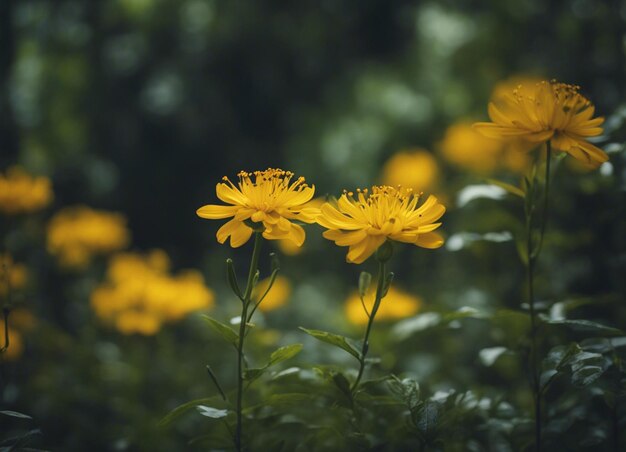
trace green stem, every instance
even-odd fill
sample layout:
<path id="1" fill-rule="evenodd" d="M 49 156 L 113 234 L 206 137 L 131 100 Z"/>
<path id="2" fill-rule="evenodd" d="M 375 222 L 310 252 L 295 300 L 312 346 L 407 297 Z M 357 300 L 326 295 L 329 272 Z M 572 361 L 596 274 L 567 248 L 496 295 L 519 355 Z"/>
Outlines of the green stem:
<path id="1" fill-rule="evenodd" d="M 247 283 L 242 303 L 242 311 L 240 320 L 239 337 L 237 348 L 238 356 L 237 395 L 236 410 L 236 421 L 235 444 L 237 452 L 242 451 L 242 409 L 243 389 L 244 355 L 243 351 L 246 332 L 246 326 L 248 315 L 248 311 L 251 301 L 251 297 L 255 276 L 258 270 L 258 264 L 260 255 L 262 240 L 262 234 L 258 231 L 254 233 L 254 245 Z"/>
<path id="2" fill-rule="evenodd" d="M 547 222 L 549 202 L 551 147 L 550 142 L 546 141 L 546 161 L 545 184 L 543 211 L 539 221 L 539 227 L 540 231 L 538 244 L 535 246 L 533 242 L 533 215 L 535 210 L 534 199 L 536 186 L 534 181 L 527 195 L 533 197 L 531 205 L 526 214 L 526 240 L 528 261 L 527 266 L 527 285 L 529 304 L 531 347 L 529 359 L 529 366 L 533 396 L 535 424 L 535 451 L 541 451 L 542 423 L 542 403 L 539 368 L 539 357 L 537 333 L 538 329 L 537 314 L 535 305 L 534 282 L 534 273 L 542 246 Z"/>
<path id="3" fill-rule="evenodd" d="M 368 322 L 363 342 L 360 359 L 360 366 L 357 377 L 351 389 L 352 394 L 354 394 L 360 382 L 364 372 L 366 357 L 369 347 L 369 338 L 374 320 L 376 314 L 379 308 L 383 296 L 383 292 L 386 275 L 386 267 L 385 262 L 379 260 L 378 276 L 378 280 L 374 304 L 372 308 L 371 312 L 368 316 Z"/>

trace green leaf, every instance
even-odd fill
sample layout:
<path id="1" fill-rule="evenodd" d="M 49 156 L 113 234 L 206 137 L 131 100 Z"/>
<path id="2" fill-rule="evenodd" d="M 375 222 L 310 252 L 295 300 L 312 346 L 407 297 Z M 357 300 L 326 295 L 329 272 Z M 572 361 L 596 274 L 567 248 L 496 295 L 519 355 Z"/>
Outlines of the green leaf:
<path id="1" fill-rule="evenodd" d="M 301 330 L 313 337 L 323 342 L 325 342 L 340 348 L 351 354 L 353 356 L 358 360 L 362 359 L 361 358 L 360 352 L 352 345 L 349 343 L 349 339 L 343 336 L 319 330 L 307 329 L 300 327 Z"/>
<path id="2" fill-rule="evenodd" d="M 387 381 L 387 385 L 391 392 L 406 404 L 412 413 L 420 404 L 420 390 L 419 385 L 416 381 L 409 379 L 403 379 L 401 380 L 394 376 Z"/>
<path id="3" fill-rule="evenodd" d="M 332 380 L 337 387 L 345 397 L 346 397 L 350 404 L 354 403 L 353 402 L 352 394 L 350 384 L 345 376 L 340 372 L 332 372 Z"/>
<path id="4" fill-rule="evenodd" d="M 177 407 L 171 411 L 163 418 L 159 421 L 158 425 L 162 427 L 169 425 L 173 421 L 190 410 L 202 404 L 207 403 L 212 403 L 216 401 L 216 397 L 212 397 L 208 398 L 203 398 L 190 401 L 183 404 Z"/>
<path id="5" fill-rule="evenodd" d="M 0 411 L 0 415 L 1 414 L 12 417 L 24 419 L 32 419 L 32 417 L 28 415 L 19 412 L 7 410 L 2 410 L 4 411 Z"/>
<path id="6" fill-rule="evenodd" d="M 506 347 L 499 346 L 493 347 L 481 349 L 479 353 L 479 359 L 485 366 L 489 367 L 493 365 L 498 359 L 501 356 L 509 350 Z"/>
<path id="7" fill-rule="evenodd" d="M 244 371 L 244 379 L 245 379 L 251 382 L 259 378 L 269 367 L 289 359 L 296 355 L 302 350 L 303 346 L 302 344 L 292 344 L 280 348 L 274 351 L 270 356 L 269 362 L 264 366 L 260 368 L 251 368 Z"/>
<path id="8" fill-rule="evenodd" d="M 597 334 L 603 336 L 622 336 L 626 333 L 616 328 L 610 327 L 591 321 L 579 319 L 562 319 L 558 320 L 544 320 L 546 323 L 554 325 L 562 325 L 576 332 Z"/>
<path id="9" fill-rule="evenodd" d="M 204 320 L 208 323 L 210 327 L 222 337 L 225 341 L 230 343 L 237 348 L 239 338 L 238 334 L 228 326 L 206 315 L 203 315 Z"/>
<path id="10" fill-rule="evenodd" d="M 577 386 L 586 386 L 592 383 L 603 374 L 608 366 L 605 358 L 601 354 L 582 351 L 571 358 L 572 383 Z"/>
<path id="11" fill-rule="evenodd" d="M 491 184 L 499 187 L 503 189 L 512 195 L 517 196 L 523 199 L 525 198 L 525 194 L 523 190 L 513 185 L 495 179 L 491 179 L 487 178 L 486 181 Z"/>
<path id="12" fill-rule="evenodd" d="M 226 417 L 228 414 L 228 410 L 224 409 L 219 409 L 202 405 L 199 405 L 196 407 L 200 414 L 207 417 L 215 419 L 220 419 Z"/>
<path id="13" fill-rule="evenodd" d="M 250 368 L 245 370 L 243 374 L 243 378 L 246 380 L 251 382 L 254 381 L 263 375 L 263 374 L 267 368 L 267 366 L 260 368 Z"/>
<path id="14" fill-rule="evenodd" d="M 270 356 L 269 362 L 266 367 L 272 366 L 289 359 L 298 354 L 302 349 L 304 345 L 297 343 L 299 344 L 293 344 L 281 347 L 273 352 Z"/>

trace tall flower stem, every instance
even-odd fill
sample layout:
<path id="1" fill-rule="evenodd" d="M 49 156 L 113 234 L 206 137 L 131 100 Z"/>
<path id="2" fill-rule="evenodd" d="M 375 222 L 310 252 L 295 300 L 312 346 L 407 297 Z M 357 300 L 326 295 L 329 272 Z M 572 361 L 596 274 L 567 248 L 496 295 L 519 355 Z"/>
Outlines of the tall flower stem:
<path id="1" fill-rule="evenodd" d="M 357 377 L 351 389 L 352 394 L 354 394 L 360 382 L 363 375 L 365 366 L 367 353 L 369 348 L 369 339 L 375 316 L 379 308 L 381 301 L 384 296 L 386 275 L 386 261 L 379 259 L 378 272 L 378 280 L 374 304 L 368 316 L 368 321 L 363 341 L 363 343 L 359 361 L 360 365 Z"/>
<path id="2" fill-rule="evenodd" d="M 537 314 L 535 305 L 534 282 L 534 274 L 542 246 L 547 222 L 549 200 L 551 149 L 550 141 L 546 141 L 545 190 L 543 194 L 543 210 L 539 220 L 539 235 L 536 245 L 533 240 L 534 213 L 536 209 L 535 202 L 535 192 L 536 188 L 534 179 L 526 194 L 530 199 L 526 209 L 526 228 L 527 282 L 530 322 L 530 337 L 531 347 L 529 359 L 529 365 L 533 397 L 535 424 L 535 451 L 541 451 L 542 423 L 542 406 L 540 380 L 540 367 L 539 363 Z"/>
<path id="3" fill-rule="evenodd" d="M 238 452 L 242 451 L 242 408 L 244 373 L 244 342 L 246 334 L 246 320 L 248 316 L 248 310 L 250 306 L 252 293 L 256 275 L 258 271 L 258 265 L 262 242 L 262 237 L 261 232 L 256 231 L 254 234 L 254 245 L 249 272 L 246 288 L 242 300 L 242 311 L 240 320 L 239 335 L 237 347 L 238 357 L 236 417 L 235 446 Z"/>

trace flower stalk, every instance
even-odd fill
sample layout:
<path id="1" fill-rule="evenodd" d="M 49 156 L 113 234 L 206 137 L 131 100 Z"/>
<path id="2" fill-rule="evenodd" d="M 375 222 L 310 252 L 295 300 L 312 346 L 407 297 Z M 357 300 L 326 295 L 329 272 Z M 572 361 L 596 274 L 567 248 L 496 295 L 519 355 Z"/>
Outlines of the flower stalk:
<path id="1" fill-rule="evenodd" d="M 542 423 L 542 402 L 540 380 L 539 347 L 537 311 L 535 303 L 534 276 L 537 263 L 541 250 L 545 233 L 547 221 L 549 202 L 551 147 L 549 139 L 546 143 L 545 186 L 543 196 L 543 210 L 539 220 L 539 235 L 537 243 L 534 243 L 533 236 L 534 215 L 536 210 L 536 180 L 534 176 L 531 185 L 526 192 L 527 199 L 525 212 L 526 220 L 525 224 L 526 230 L 526 260 L 527 284 L 530 324 L 530 341 L 529 370 L 533 395 L 533 400 L 535 424 L 534 428 L 535 444 L 535 451 L 541 451 Z"/>
<path id="2" fill-rule="evenodd" d="M 387 274 L 386 269 L 386 263 L 390 258 L 393 251 L 391 243 L 387 241 L 377 250 L 376 257 L 378 264 L 378 277 L 375 300 L 370 312 L 363 305 L 368 317 L 368 321 L 364 337 L 359 360 L 360 367 L 356 379 L 351 388 L 351 392 L 353 397 L 357 389 L 362 378 L 364 371 L 366 362 L 366 358 L 369 348 L 369 338 L 376 314 L 380 306 L 382 300 L 387 293 L 393 277 L 393 273 Z"/>
<path id="3" fill-rule="evenodd" d="M 251 304 L 251 296 L 255 283 L 258 278 L 258 266 L 262 242 L 262 236 L 260 231 L 255 231 L 254 236 L 254 245 L 246 287 L 242 299 L 242 310 L 240 319 L 239 336 L 237 346 L 238 359 L 237 374 L 236 422 L 235 441 L 236 451 L 242 451 L 242 413 L 244 382 L 244 370 L 245 364 L 244 359 L 244 341 L 247 333 L 246 329 L 248 321 L 248 310 Z"/>

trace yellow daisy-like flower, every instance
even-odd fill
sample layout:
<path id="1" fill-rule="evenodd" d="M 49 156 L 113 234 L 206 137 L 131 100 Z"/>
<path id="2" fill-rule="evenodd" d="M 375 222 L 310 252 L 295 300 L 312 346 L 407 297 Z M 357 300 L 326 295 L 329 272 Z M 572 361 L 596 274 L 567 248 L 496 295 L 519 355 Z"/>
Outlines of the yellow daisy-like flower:
<path id="1" fill-rule="evenodd" d="M 609 159 L 606 153 L 586 140 L 591 137 L 600 135 L 604 130 L 599 126 L 605 121 L 602 117 L 593 118 L 595 109 L 592 103 L 579 93 L 579 87 L 562 83 L 542 81 L 530 87 L 520 85 L 507 96 L 489 104 L 488 111 L 491 123 L 477 123 L 473 126 L 484 135 L 491 138 L 504 139 L 521 138 L 532 143 L 550 142 L 553 149 L 567 153 L 588 166 L 597 167 Z"/>
<path id="2" fill-rule="evenodd" d="M 50 180 L 45 177 L 33 177 L 18 166 L 9 168 L 6 172 L 6 176 L 0 173 L 0 214 L 10 215 L 14 215 L 35 212 L 45 207 L 50 204 L 53 198 L 53 194 Z"/>
<path id="3" fill-rule="evenodd" d="M 346 261 L 358 264 L 363 262 L 368 258 L 388 239 L 433 249 L 442 246 L 444 239 L 435 231 L 442 223 L 434 223 L 445 213 L 445 207 L 438 202 L 437 198 L 431 195 L 421 206 L 417 207 L 420 195 L 407 188 L 386 186 L 375 186 L 371 189 L 357 190 L 356 199 L 353 192 L 344 192 L 335 205 L 328 203 L 323 205 L 317 222 L 328 230 L 323 233 L 324 237 L 335 242 L 339 246 L 349 246 Z"/>
<path id="4" fill-rule="evenodd" d="M 270 240 L 288 239 L 300 247 L 305 241 L 305 229 L 289 220 L 294 220 L 306 223 L 314 223 L 320 210 L 306 205 L 314 195 L 315 187 L 306 185 L 304 177 L 299 177 L 293 181 L 294 176 L 293 172 L 270 168 L 264 171 L 257 171 L 250 173 L 241 171 L 238 175 L 239 180 L 236 186 L 226 176 L 216 187 L 217 198 L 230 205 L 206 205 L 197 210 L 197 215 L 206 219 L 222 219 L 233 217 L 217 231 L 217 241 L 223 244 L 230 236 L 230 245 L 234 248 L 239 247 L 246 243 L 256 228 L 262 229 L 263 237 Z"/>
<path id="5" fill-rule="evenodd" d="M 376 314 L 376 320 L 395 320 L 408 317 L 417 313 L 423 303 L 421 299 L 392 286 L 382 302 Z M 366 325 L 369 319 L 368 315 L 364 309 L 359 293 L 355 290 L 347 299 L 345 305 L 345 312 L 349 321 L 354 324 L 359 325 Z M 363 299 L 368 312 L 371 312 L 375 301 L 375 295 L 376 289 L 374 284 L 368 290 Z"/>

